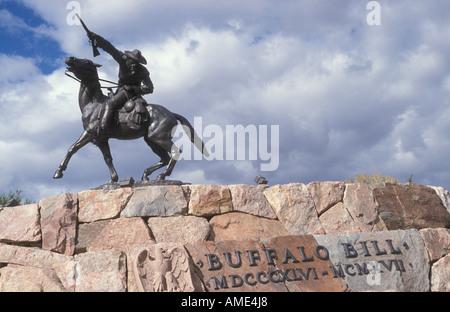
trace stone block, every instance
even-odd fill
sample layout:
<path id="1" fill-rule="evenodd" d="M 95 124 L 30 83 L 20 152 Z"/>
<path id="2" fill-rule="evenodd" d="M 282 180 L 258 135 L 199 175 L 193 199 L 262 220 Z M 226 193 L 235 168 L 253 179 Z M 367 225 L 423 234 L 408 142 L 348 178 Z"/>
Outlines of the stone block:
<path id="1" fill-rule="evenodd" d="M 0 292 L 63 292 L 67 290 L 64 287 L 56 274 L 53 270 L 49 269 L 30 267 L 15 265 L 9 265 L 0 269 Z"/>
<path id="2" fill-rule="evenodd" d="M 82 223 L 78 225 L 77 237 L 76 244 L 75 253 L 79 254 L 88 251 L 93 241 L 95 241 L 101 233 L 103 229 L 111 220 L 101 220 L 96 222 L 88 223 Z"/>
<path id="3" fill-rule="evenodd" d="M 273 208 L 279 220 L 283 223 L 285 227 L 291 235 L 316 234 L 324 234 L 325 232 L 319 220 L 314 201 L 306 185 L 299 183 L 292 183 L 285 185 L 276 185 L 265 189 L 264 194 L 270 204 Z"/>
<path id="4" fill-rule="evenodd" d="M 34 248 L 9 245 L 0 245 L 0 263 L 9 265 L 13 264 L 25 267 L 32 267 L 44 269 L 49 269 L 54 271 L 58 277 L 59 280 L 67 291 L 73 291 L 75 282 L 74 279 L 74 266 L 73 257 L 45 250 Z"/>
<path id="5" fill-rule="evenodd" d="M 211 219 L 210 222 L 212 230 L 211 240 L 219 241 L 230 240 L 257 239 L 264 239 L 272 237 L 289 235 L 289 233 L 281 222 L 277 220 L 273 220 L 238 212 L 234 212 L 216 216 Z"/>
<path id="6" fill-rule="evenodd" d="M 450 213 L 450 195 L 449 191 L 443 188 L 444 187 L 428 186 L 429 187 L 435 190 L 435 191 L 441 200 L 442 203 L 449 213 Z"/>
<path id="7" fill-rule="evenodd" d="M 450 292 L 450 255 L 447 255 L 439 260 L 433 264 L 431 271 L 431 291 L 436 292 Z"/>
<path id="8" fill-rule="evenodd" d="M 134 218 L 120 218 L 111 220 L 104 226 L 88 248 L 88 252 L 107 250 L 112 249 L 116 249 L 127 252 L 131 248 L 142 245 L 145 246 L 154 244 L 155 242 L 151 235 L 148 227 L 144 220 L 138 216 Z"/>
<path id="9" fill-rule="evenodd" d="M 326 182 L 312 182 L 307 185 L 307 187 L 314 201 L 317 212 L 319 216 L 330 208 L 343 200 L 344 193 L 345 189 L 345 182 L 324 181 Z"/>
<path id="10" fill-rule="evenodd" d="M 127 266 L 125 253 L 121 251 L 113 249 L 104 251 L 83 253 L 75 256 L 75 269 L 76 273 L 75 290 L 77 292 L 125 292 L 127 289 Z"/>
<path id="11" fill-rule="evenodd" d="M 73 255 L 75 250 L 76 241 L 77 215 L 78 210 L 77 203 L 77 194 L 64 194 L 47 198 L 40 201 L 39 205 L 41 209 L 42 249 L 69 255 Z"/>
<path id="12" fill-rule="evenodd" d="M 134 188 L 134 192 L 125 208 L 121 213 L 120 217 L 160 217 L 180 215 L 186 215 L 188 207 L 186 196 L 181 186 L 167 185 L 162 186 L 156 186 L 140 187 Z"/>
<path id="13" fill-rule="evenodd" d="M 447 255 L 450 254 L 450 229 L 438 228 L 432 229 L 431 227 L 426 229 L 422 229 L 419 231 L 424 241 L 431 262 L 434 262 Z"/>
<path id="14" fill-rule="evenodd" d="M 213 185 L 190 185 L 182 187 L 189 192 L 189 214 L 191 215 L 203 217 L 209 217 L 220 214 L 230 212 L 232 211 L 232 203 L 230 191 L 227 186 Z"/>
<path id="15" fill-rule="evenodd" d="M 364 183 L 353 183 L 351 184 L 347 184 L 344 196 L 343 202 L 350 215 L 354 221 L 355 225 L 363 232 L 371 232 L 379 223 L 376 203 L 375 203 L 373 194 L 368 184 Z"/>
<path id="16" fill-rule="evenodd" d="M 250 185 L 241 184 L 237 185 L 228 185 L 231 194 L 232 206 L 234 211 L 242 212 L 271 219 L 276 219 L 277 217 L 273 209 L 268 202 L 264 195 L 264 190 L 267 186 L 256 186 Z"/>
<path id="17" fill-rule="evenodd" d="M 78 194 L 79 206 L 78 221 L 82 223 L 94 222 L 100 220 L 110 219 L 118 217 L 128 202 L 133 193 L 132 188 L 124 188 L 120 189 L 107 191 L 99 190 L 83 191 Z"/>
<path id="18" fill-rule="evenodd" d="M 324 229 L 327 234 L 336 233 L 354 233 L 361 232 L 360 228 L 357 225 L 352 218 L 342 202 L 335 205 L 322 214 L 319 219 Z"/>
<path id="19" fill-rule="evenodd" d="M 182 243 L 180 244 L 191 243 L 201 241 L 206 241 L 210 235 L 211 229 L 209 222 L 205 218 L 193 216 L 177 216 L 173 217 L 159 217 L 149 218 L 147 222 L 152 233 L 157 243 Z"/>
<path id="20" fill-rule="evenodd" d="M 39 208 L 37 204 L 33 204 L 29 205 L 12 207 L 7 207 L 0 210 L 0 242 L 19 243 L 32 243 L 41 241 L 41 232 L 39 212 Z"/>
<path id="21" fill-rule="evenodd" d="M 328 250 L 330 259 L 333 267 L 332 274 L 338 278 L 344 278 L 351 292 L 369 291 L 428 292 L 430 287 L 429 274 L 430 267 L 427 252 L 421 236 L 417 230 L 398 231 L 344 234 L 315 235 L 317 242 Z"/>
<path id="22" fill-rule="evenodd" d="M 404 229 L 441 228 L 450 227 L 450 214 L 443 205 L 440 198 L 432 188 L 421 185 L 413 184 L 392 184 L 386 183 L 386 187 L 380 187 L 374 188 L 373 192 L 378 206 L 378 210 L 381 218 L 384 222 L 389 230 Z"/>
<path id="23" fill-rule="evenodd" d="M 128 257 L 133 248 L 140 246 L 149 246 L 156 243 L 145 221 L 139 217 L 131 217 L 129 218 L 123 218 L 113 219 L 108 222 L 87 248 L 88 252 L 92 252 L 115 249 L 117 250 L 124 251 Z M 128 291 L 133 292 L 138 291 L 134 275 L 132 275 L 131 272 L 127 272 L 127 277 Z"/>

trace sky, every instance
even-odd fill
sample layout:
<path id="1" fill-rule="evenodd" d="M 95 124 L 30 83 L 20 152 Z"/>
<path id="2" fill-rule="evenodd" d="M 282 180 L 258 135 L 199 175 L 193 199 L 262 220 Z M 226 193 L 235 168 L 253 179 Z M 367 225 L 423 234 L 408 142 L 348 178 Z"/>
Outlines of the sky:
<path id="1" fill-rule="evenodd" d="M 77 99 L 79 84 L 64 75 L 66 57 L 88 58 L 103 66 L 98 70 L 101 78 L 117 81 L 118 65 L 105 51 L 94 59 L 85 31 L 76 22 L 74 13 L 79 13 L 91 30 L 107 39 L 121 51 L 140 49 L 148 62 L 147 67 L 155 87 L 154 93 L 145 96 L 147 102 L 160 104 L 190 120 L 217 157 L 210 159 L 190 157 L 188 145 L 182 146 L 187 156 L 178 162 L 170 179 L 196 184 L 253 184 L 257 175 L 265 176 L 270 185 L 319 181 L 344 181 L 358 174 L 384 174 L 405 182 L 412 176 L 413 183 L 450 188 L 450 122 L 450 21 L 447 16 L 450 9 L 449 0 L 345 1 L 305 0 L 254 0 L 238 1 L 184 0 L 74 1 L 48 0 L 0 0 L 0 193 L 21 189 L 27 198 L 37 201 L 45 197 L 90 189 L 109 182 L 109 172 L 97 147 L 90 143 L 74 155 L 62 179 L 54 180 L 53 175 L 69 148 L 83 132 Z M 120 178 L 131 177 L 139 181 L 143 170 L 159 160 L 142 140 L 130 141 L 110 140 L 112 156 Z M 248 135 L 243 137 L 228 130 L 249 129 Z M 175 144 L 184 142 L 176 137 Z"/>

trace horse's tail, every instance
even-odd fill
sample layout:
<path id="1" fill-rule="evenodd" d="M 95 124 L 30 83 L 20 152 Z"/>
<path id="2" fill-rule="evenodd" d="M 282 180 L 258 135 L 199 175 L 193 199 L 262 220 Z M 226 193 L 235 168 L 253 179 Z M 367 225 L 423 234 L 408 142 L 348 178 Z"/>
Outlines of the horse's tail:
<path id="1" fill-rule="evenodd" d="M 188 135 L 190 135 L 190 139 L 191 141 L 198 150 L 202 152 L 202 154 L 206 156 L 207 157 L 209 157 L 209 153 L 205 146 L 205 145 L 201 138 L 198 136 L 193 127 L 188 120 L 184 117 L 178 114 L 174 113 L 175 116 L 178 121 L 182 124 L 183 128 Z"/>

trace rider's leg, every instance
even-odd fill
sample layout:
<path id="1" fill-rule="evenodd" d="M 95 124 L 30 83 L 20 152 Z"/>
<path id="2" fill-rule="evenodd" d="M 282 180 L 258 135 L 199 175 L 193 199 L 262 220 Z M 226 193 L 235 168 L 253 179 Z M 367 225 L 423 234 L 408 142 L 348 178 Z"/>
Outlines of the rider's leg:
<path id="1" fill-rule="evenodd" d="M 128 99 L 126 90 L 120 89 L 115 95 L 107 100 L 104 105 L 104 112 L 100 121 L 99 133 L 101 130 L 101 132 L 106 133 L 110 127 L 112 120 L 113 112 L 118 108 L 124 104 Z"/>

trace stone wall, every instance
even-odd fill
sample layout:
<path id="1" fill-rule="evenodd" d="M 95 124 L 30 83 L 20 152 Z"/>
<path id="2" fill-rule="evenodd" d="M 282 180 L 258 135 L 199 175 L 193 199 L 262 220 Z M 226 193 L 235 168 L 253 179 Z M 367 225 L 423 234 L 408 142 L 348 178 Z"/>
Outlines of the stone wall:
<path id="1" fill-rule="evenodd" d="M 413 184 L 346 184 L 342 182 L 315 182 L 308 184 L 297 183 L 271 186 L 233 185 L 164 185 L 106 188 L 44 198 L 37 204 L 0 208 L 0 291 L 64 291 L 73 292 L 100 291 L 129 292 L 142 291 L 450 291 L 450 197 L 446 189 Z"/>

